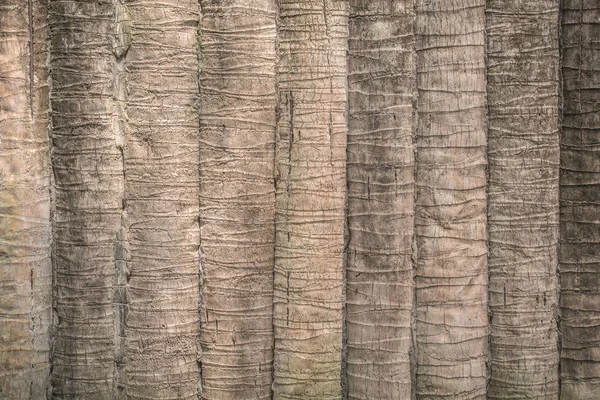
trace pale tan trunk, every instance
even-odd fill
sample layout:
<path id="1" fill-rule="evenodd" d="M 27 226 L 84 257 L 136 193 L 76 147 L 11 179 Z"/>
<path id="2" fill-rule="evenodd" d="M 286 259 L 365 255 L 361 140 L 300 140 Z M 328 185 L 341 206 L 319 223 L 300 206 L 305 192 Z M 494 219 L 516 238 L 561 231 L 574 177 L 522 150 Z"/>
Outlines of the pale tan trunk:
<path id="1" fill-rule="evenodd" d="M 347 365 L 348 399 L 410 399 L 412 390 L 411 351 L 412 343 L 413 285 L 412 245 L 414 234 L 414 200 L 413 108 L 414 76 L 413 28 L 414 12 L 411 0 L 375 1 L 351 0 L 350 5 L 348 78 L 349 92 L 349 127 L 347 153 L 348 161 L 348 218 L 349 238 L 346 275 L 347 287 L 346 317 L 347 335 Z"/>
<path id="2" fill-rule="evenodd" d="M 588 399 L 597 398 L 600 392 L 600 305 L 600 99 L 600 4 L 594 1 L 574 0 L 564 0 L 563 5 L 563 45 L 564 115 L 561 142 L 561 250 L 560 257 L 562 325 L 561 399 Z"/>
<path id="3" fill-rule="evenodd" d="M 114 105 L 113 72 L 114 57 L 111 42 L 114 9 L 111 1 L 96 1 L 88 2 L 51 0 L 50 7 L 52 90 L 52 114 L 53 168 L 55 180 L 55 199 L 53 224 L 54 312 L 54 342 L 52 380 L 55 398 L 113 399 L 115 394 L 115 337 L 113 303 L 115 276 L 114 247 L 120 225 L 123 181 L 122 161 L 113 130 L 113 109 Z"/>
<path id="4" fill-rule="evenodd" d="M 483 399 L 486 395 L 487 318 L 486 176 L 485 79 L 484 50 L 484 0 L 418 0 L 415 7 L 417 16 L 415 29 L 417 58 L 418 115 L 417 136 L 417 177 L 416 230 L 418 251 L 416 285 L 417 309 L 417 397 L 423 399 Z"/>
<path id="5" fill-rule="evenodd" d="M 126 246 L 128 312 L 126 318 L 126 399 L 197 399 L 199 376 L 198 355 L 199 317 L 198 313 L 199 291 L 199 243 L 198 118 L 195 106 L 198 98 L 198 52 L 197 29 L 199 18 L 197 2 L 192 0 L 127 1 L 123 12 L 130 23 L 122 29 L 131 29 L 131 45 L 124 57 L 127 90 L 125 143 L 123 148 L 125 181 L 123 226 Z"/>
<path id="6" fill-rule="evenodd" d="M 341 394 L 341 355 L 342 333 L 344 220 L 346 174 L 346 68 L 347 12 L 346 2 L 334 0 L 312 0 L 304 1 L 280 0 L 279 44 L 280 60 L 279 75 L 280 117 L 277 128 L 277 171 L 274 303 L 275 347 L 274 372 L 274 399 L 339 399 Z"/>
<path id="7" fill-rule="evenodd" d="M 0 397 L 13 400 L 45 398 L 50 368 L 49 359 L 49 334 L 51 311 L 50 214 L 50 183 L 48 123 L 46 1 L 19 1 L 1 0 L 0 5 L 0 381 Z"/>
<path id="8" fill-rule="evenodd" d="M 277 98 L 276 87 L 276 7 L 274 0 L 229 0 L 225 1 L 202 1 L 201 44 L 202 52 L 201 79 L 200 146 L 201 261 L 203 277 L 201 315 L 202 325 L 202 398 L 207 399 L 271 399 L 273 349 L 273 327 L 272 322 L 275 198 L 273 165 Z"/>
<path id="9" fill-rule="evenodd" d="M 550 399 L 558 397 L 558 345 L 557 316 L 558 300 L 557 281 L 559 140 L 558 135 L 559 54 L 558 50 L 559 0 L 549 0 L 525 3 L 520 1 L 487 0 L 488 96 L 489 133 L 488 138 L 489 172 L 488 198 L 489 250 L 489 296 L 491 316 L 490 348 L 491 352 L 491 377 L 488 399 Z"/>

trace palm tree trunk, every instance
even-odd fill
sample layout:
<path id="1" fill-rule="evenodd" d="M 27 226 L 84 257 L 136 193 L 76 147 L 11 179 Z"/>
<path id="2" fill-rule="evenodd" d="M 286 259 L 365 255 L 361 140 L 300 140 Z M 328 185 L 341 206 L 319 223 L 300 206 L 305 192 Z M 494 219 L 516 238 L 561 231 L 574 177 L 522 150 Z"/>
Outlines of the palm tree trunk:
<path id="1" fill-rule="evenodd" d="M 202 52 L 201 79 L 200 145 L 201 261 L 203 276 L 202 304 L 200 314 L 202 321 L 202 382 L 204 399 L 271 399 L 273 350 L 273 329 L 272 320 L 275 198 L 274 181 L 274 136 L 277 100 L 276 85 L 276 6 L 273 0 L 254 1 L 234 0 L 223 2 L 202 0 L 201 44 Z"/>
<path id="2" fill-rule="evenodd" d="M 600 67 L 600 6 L 597 2 L 578 0 L 564 0 L 563 5 L 563 41 L 564 115 L 561 142 L 561 184 L 560 188 L 561 224 L 560 268 L 561 274 L 562 342 L 561 399 L 587 399 L 596 398 L 600 392 L 600 355 L 598 351 L 600 340 L 598 325 L 600 318 L 600 221 L 600 90 L 599 82 Z"/>
<path id="3" fill-rule="evenodd" d="M 418 248 L 416 286 L 417 310 L 417 397 L 424 399 L 483 399 L 486 395 L 487 315 L 486 153 L 484 35 L 484 0 L 418 0 L 416 6 L 417 86 L 418 90 L 416 235 Z"/>
<path id="4" fill-rule="evenodd" d="M 52 378 L 55 398 L 113 399 L 115 395 L 115 314 L 113 310 L 115 283 L 115 246 L 120 225 L 123 181 L 122 159 L 114 131 L 113 116 L 115 101 L 113 68 L 115 61 L 111 41 L 114 12 L 112 1 L 92 1 L 88 2 L 51 0 L 50 9 L 52 90 L 52 122 L 53 166 L 55 185 L 53 226 L 54 294 L 54 342 Z"/>
<path id="5" fill-rule="evenodd" d="M 199 318 L 199 243 L 198 118 L 195 106 L 198 96 L 198 49 L 197 30 L 199 17 L 197 1 L 166 0 L 136 1 L 125 2 L 127 17 L 130 21 L 131 45 L 123 55 L 126 69 L 127 100 L 126 105 L 128 121 L 123 149 L 125 182 L 123 219 L 127 256 L 127 294 L 128 310 L 126 319 L 127 399 L 197 399 L 199 378 L 198 354 Z"/>
<path id="6" fill-rule="evenodd" d="M 274 308 L 275 342 L 274 367 L 274 399 L 339 399 L 341 395 L 341 355 L 342 333 L 344 224 L 346 173 L 346 75 L 347 11 L 346 2 L 335 0 L 310 0 L 304 1 L 280 0 L 279 46 L 281 58 L 278 77 L 280 102 L 280 117 L 277 127 L 276 239 L 275 247 Z"/>
<path id="7" fill-rule="evenodd" d="M 348 77 L 349 93 L 349 128 L 347 152 L 348 162 L 348 216 L 349 238 L 346 275 L 347 285 L 346 319 L 348 356 L 347 360 L 348 399 L 410 399 L 412 390 L 411 351 L 412 346 L 413 290 L 412 244 L 414 236 L 414 185 L 413 112 L 414 73 L 413 30 L 414 10 L 410 1 L 372 1 L 352 0 L 350 4 Z"/>
<path id="8" fill-rule="evenodd" d="M 17 1 L 0 0 L 0 239 L 0 366 L 0 397 L 8 399 L 33 399 L 45 397 L 50 368 L 49 359 L 49 338 L 51 314 L 50 210 L 50 174 L 49 161 L 47 67 L 45 61 L 47 56 L 46 1 Z"/>
<path id="9" fill-rule="evenodd" d="M 487 32 L 488 36 L 489 184 L 488 191 L 489 253 L 491 332 L 491 377 L 488 399 L 549 399 L 558 397 L 557 277 L 559 144 L 558 133 L 559 54 L 558 50 L 559 0 L 525 3 L 518 1 L 488 0 Z"/>

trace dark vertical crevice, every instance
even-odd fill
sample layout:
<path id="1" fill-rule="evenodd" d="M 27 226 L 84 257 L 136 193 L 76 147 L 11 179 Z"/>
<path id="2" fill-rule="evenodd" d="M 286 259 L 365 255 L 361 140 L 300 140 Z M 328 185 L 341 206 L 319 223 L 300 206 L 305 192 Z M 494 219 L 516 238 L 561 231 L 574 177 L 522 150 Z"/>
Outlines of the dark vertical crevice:
<path id="1" fill-rule="evenodd" d="M 563 132 L 563 117 L 564 109 L 563 86 L 563 32 L 562 27 L 564 0 L 559 0 L 558 18 L 557 22 L 558 26 L 558 50 L 559 54 L 558 73 L 558 136 L 559 150 L 558 155 L 559 181 L 557 187 L 557 191 L 559 210 L 557 244 L 557 262 L 556 279 L 557 285 L 556 289 L 557 293 L 556 327 L 557 331 L 557 341 L 558 361 L 557 365 L 558 381 L 558 393 L 560 398 L 562 391 L 562 328 L 561 324 L 562 316 L 562 300 L 560 267 L 561 263 L 561 212 L 560 208 L 561 198 L 562 154 L 561 147 Z"/>

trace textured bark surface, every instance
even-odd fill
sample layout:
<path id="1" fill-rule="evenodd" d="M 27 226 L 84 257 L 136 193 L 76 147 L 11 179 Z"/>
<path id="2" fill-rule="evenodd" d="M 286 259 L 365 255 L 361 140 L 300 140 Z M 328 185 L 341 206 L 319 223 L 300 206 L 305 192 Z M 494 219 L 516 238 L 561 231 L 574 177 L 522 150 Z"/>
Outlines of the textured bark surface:
<path id="1" fill-rule="evenodd" d="M 411 357 L 413 306 L 413 281 L 412 248 L 414 224 L 413 94 L 415 86 L 414 74 L 413 29 L 414 12 L 411 0 L 391 1 L 375 1 L 353 0 L 350 4 L 348 78 L 349 101 L 348 105 L 349 127 L 347 151 L 348 211 L 349 242 L 347 253 L 346 288 L 347 366 L 348 399 L 410 399 L 412 390 Z"/>
<path id="2" fill-rule="evenodd" d="M 199 380 L 198 350 L 199 324 L 198 306 L 199 300 L 199 195 L 198 166 L 199 152 L 197 103 L 198 93 L 198 2 L 191 0 L 140 0 L 125 2 L 126 8 L 120 12 L 128 18 L 131 41 L 129 49 L 124 53 L 126 70 L 127 100 L 126 104 L 128 121 L 123 152 L 125 181 L 123 225 L 125 233 L 127 270 L 126 363 L 126 399 L 197 399 Z"/>
<path id="3" fill-rule="evenodd" d="M 111 42 L 113 15 L 112 1 L 63 1 L 51 0 L 49 20 L 51 33 L 52 100 L 52 162 L 54 177 L 53 257 L 54 281 L 54 342 L 52 375 L 53 397 L 59 399 L 113 399 L 115 392 L 115 335 L 113 305 L 115 277 L 114 249 L 120 225 L 123 181 L 122 161 L 113 130 L 113 69 L 114 59 Z"/>
<path id="4" fill-rule="evenodd" d="M 418 250 L 416 278 L 417 396 L 423 399 L 484 399 L 486 394 L 487 319 L 486 173 L 485 78 L 484 51 L 484 0 L 417 0 L 416 15 L 417 86 L 418 90 L 416 231 Z"/>
<path id="5" fill-rule="evenodd" d="M 561 387 L 563 399 L 588 399 L 597 397 L 600 392 L 600 310 L 600 174 L 600 3 L 590 0 L 564 0 L 563 5 L 563 53 L 564 107 L 563 130 L 561 138 L 561 244 L 560 263 L 561 277 L 562 339 Z"/>
<path id="6" fill-rule="evenodd" d="M 49 333 L 51 313 L 50 210 L 50 173 L 49 162 L 46 15 L 46 1 L 16 1 L 0 0 L 0 398 L 13 400 L 45 398 L 50 367 L 49 360 Z"/>
<path id="7" fill-rule="evenodd" d="M 278 78 L 280 105 L 277 129 L 276 182 L 276 223 L 274 301 L 275 352 L 274 357 L 274 399 L 339 399 L 341 394 L 341 349 L 342 341 L 343 269 L 346 164 L 346 80 L 347 2 L 335 0 L 312 0 L 304 1 L 280 0 L 279 50 L 281 59 Z"/>
<path id="8" fill-rule="evenodd" d="M 489 177 L 488 190 L 489 261 L 489 305 L 491 313 L 491 377 L 488 399 L 552 399 L 558 396 L 557 274 L 558 226 L 559 213 L 558 194 L 559 159 L 558 112 L 559 99 L 558 0 L 527 2 L 516 0 L 487 0 L 487 76 L 489 129 L 488 134 Z"/>
<path id="9" fill-rule="evenodd" d="M 219 1 L 202 1 L 201 44 L 202 51 L 201 80 L 200 144 L 201 260 L 203 276 L 202 305 L 200 312 L 202 323 L 202 375 L 203 399 L 271 399 L 273 350 L 273 327 L 272 322 L 275 196 L 274 183 L 274 136 L 277 100 L 276 85 L 276 6 L 273 0 L 241 0 Z"/>

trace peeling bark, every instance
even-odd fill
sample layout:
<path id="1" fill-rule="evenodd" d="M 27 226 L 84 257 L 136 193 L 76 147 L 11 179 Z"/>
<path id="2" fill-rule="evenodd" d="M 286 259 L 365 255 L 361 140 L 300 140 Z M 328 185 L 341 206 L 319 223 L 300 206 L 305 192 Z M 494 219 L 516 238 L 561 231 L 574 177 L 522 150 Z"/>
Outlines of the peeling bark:
<path id="1" fill-rule="evenodd" d="M 413 107 L 414 78 L 413 27 L 414 12 L 411 0 L 375 1 L 353 0 L 350 4 L 348 79 L 349 91 L 349 127 L 347 153 L 348 209 L 349 238 L 346 275 L 347 285 L 346 317 L 348 354 L 347 359 L 348 399 L 410 399 L 412 390 L 411 352 L 412 342 L 413 286 L 412 245 L 414 234 L 414 200 Z"/>
<path id="2" fill-rule="evenodd" d="M 565 399 L 588 399 L 597 397 L 600 392 L 600 332 L 598 328 L 600 321 L 600 103 L 600 4 L 590 0 L 564 0 L 563 5 L 563 49 L 564 109 L 563 130 L 561 138 L 561 184 L 560 188 L 561 222 L 561 242 L 560 251 L 562 330 L 561 397 Z"/>
<path id="3" fill-rule="evenodd" d="M 42 0 L 16 1 L 0 0 L 0 344 L 0 398 L 13 400 L 45 398 L 50 369 L 49 356 L 49 337 L 51 317 L 50 204 L 50 183 L 48 121 L 48 111 L 46 2 Z"/>
<path id="4" fill-rule="evenodd" d="M 280 0 L 279 49 L 281 58 L 278 77 L 280 104 L 280 117 L 277 127 L 276 239 L 275 245 L 274 310 L 275 342 L 274 367 L 274 399 L 339 399 L 341 395 L 341 370 L 344 226 L 346 171 L 346 77 L 347 7 L 343 0 L 314 0 L 302 1 Z"/>
<path id="5" fill-rule="evenodd" d="M 557 282 L 559 154 L 558 120 L 559 66 L 558 38 L 559 24 L 559 0 L 550 0 L 524 3 L 516 0 L 487 0 L 489 137 L 488 142 L 489 172 L 488 197 L 489 255 L 489 297 L 491 316 L 491 377 L 488 399 L 549 399 L 558 397 L 558 346 L 557 323 L 558 293 Z"/>
<path id="6" fill-rule="evenodd" d="M 202 321 L 202 399 L 270 399 L 272 395 L 273 329 L 272 313 L 273 287 L 275 195 L 274 184 L 274 137 L 277 100 L 276 85 L 276 6 L 273 0 L 235 0 L 221 1 L 202 1 L 201 40 L 202 55 L 201 76 L 200 146 L 201 260 L 203 276 L 202 303 L 200 313 Z"/>
<path id="7" fill-rule="evenodd" d="M 484 36 L 484 0 L 417 0 L 416 15 L 417 86 L 418 90 L 416 235 L 418 248 L 416 281 L 417 315 L 417 397 L 424 399 L 484 399 L 486 395 L 487 309 L 486 156 Z"/>

